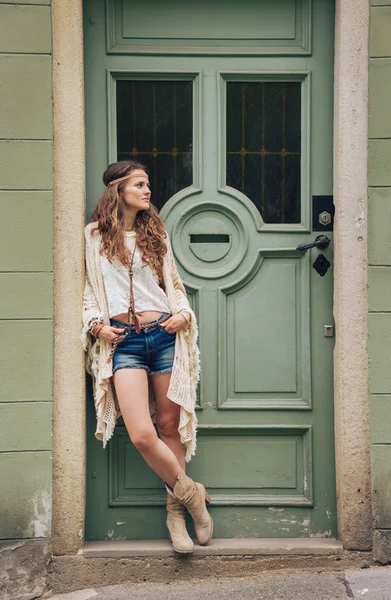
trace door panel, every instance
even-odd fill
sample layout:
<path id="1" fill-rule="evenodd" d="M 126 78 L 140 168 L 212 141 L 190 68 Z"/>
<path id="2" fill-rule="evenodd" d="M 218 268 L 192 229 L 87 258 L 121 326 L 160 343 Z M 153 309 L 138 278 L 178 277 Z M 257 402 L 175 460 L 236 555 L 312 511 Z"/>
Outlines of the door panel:
<path id="1" fill-rule="evenodd" d="M 236 283 L 234 287 L 222 290 L 220 296 L 221 330 L 220 341 L 221 355 L 220 372 L 221 389 L 227 393 L 220 395 L 220 407 L 233 408 L 304 408 L 310 404 L 309 387 L 309 356 L 307 350 L 309 331 L 309 301 L 307 290 L 302 288 L 302 280 L 308 279 L 308 260 L 292 257 L 282 252 L 273 252 L 267 257 L 260 256 L 245 282 Z M 228 365 L 235 365 L 231 370 Z"/>
<path id="2" fill-rule="evenodd" d="M 133 2 L 117 0 L 108 0 L 106 17 L 107 49 L 108 54 L 128 54 L 149 55 L 170 54 L 175 55 L 179 53 L 203 55 L 216 54 L 231 56 L 237 54 L 263 55 L 272 54 L 294 55 L 309 54 L 311 49 L 311 0 L 279 0 L 277 13 L 274 0 L 262 0 L 262 10 L 259 10 L 259 4 L 253 0 L 244 0 L 239 4 L 233 0 L 199 0 L 195 3 L 184 3 L 180 0 L 171 0 L 163 4 L 158 0 L 146 0 L 135 8 Z"/>
<path id="3" fill-rule="evenodd" d="M 308 1 L 284 2 L 284 12 L 272 2 L 246 3 L 254 34 L 235 20 L 236 3 L 207 2 L 205 9 L 214 14 L 215 26 L 197 37 L 200 4 L 165 2 L 165 17 L 157 21 L 161 4 L 150 0 L 148 20 L 131 21 L 133 3 L 110 1 L 105 14 L 103 0 L 85 2 L 87 165 L 87 204 L 89 213 L 102 190 L 99 182 L 108 162 L 134 157 L 148 164 L 154 201 L 167 225 L 178 266 L 199 322 L 202 365 L 197 407 L 198 425 L 197 453 L 188 466 L 189 475 L 204 482 L 211 494 L 216 537 L 250 536 L 255 537 L 336 536 L 336 523 L 333 418 L 332 338 L 324 337 L 324 325 L 332 324 L 332 266 L 322 278 L 312 266 L 320 252 L 332 263 L 332 246 L 324 250 L 297 251 L 298 244 L 311 241 L 319 234 L 312 231 L 312 196 L 332 194 L 332 128 L 333 2 L 321 0 Z M 106 451 L 94 437 L 95 416 L 89 392 L 86 539 L 165 539 L 165 488 L 131 444 L 121 419 Z M 173 40 L 174 31 L 181 31 L 181 37 Z M 108 46 L 104 44 L 107 26 Z"/>

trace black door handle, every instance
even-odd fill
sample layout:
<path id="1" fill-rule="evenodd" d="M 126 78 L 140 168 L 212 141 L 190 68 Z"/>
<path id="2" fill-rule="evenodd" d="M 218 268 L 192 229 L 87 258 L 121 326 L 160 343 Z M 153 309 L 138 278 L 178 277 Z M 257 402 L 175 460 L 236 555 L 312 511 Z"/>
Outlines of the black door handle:
<path id="1" fill-rule="evenodd" d="M 324 249 L 328 247 L 331 241 L 327 236 L 323 235 L 319 235 L 315 240 L 313 243 L 303 244 L 299 244 L 301 245 L 297 246 L 296 250 L 305 252 L 306 251 L 311 248 L 316 247 L 320 249 Z"/>

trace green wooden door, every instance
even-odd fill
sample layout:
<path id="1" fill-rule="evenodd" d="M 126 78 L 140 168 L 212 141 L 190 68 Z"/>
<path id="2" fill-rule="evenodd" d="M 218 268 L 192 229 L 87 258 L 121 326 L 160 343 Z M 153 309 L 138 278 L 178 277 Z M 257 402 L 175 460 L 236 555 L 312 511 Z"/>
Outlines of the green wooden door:
<path id="1" fill-rule="evenodd" d="M 193 2 L 147 0 L 137 6 L 128 0 L 89 1 L 85 5 L 86 115 L 87 151 L 87 208 L 89 214 L 102 189 L 101 176 L 108 162 L 133 156 L 145 161 L 150 169 L 154 200 L 167 224 L 178 264 L 199 321 L 202 369 L 197 412 L 199 422 L 197 455 L 188 466 L 189 475 L 205 483 L 211 494 L 216 537 L 300 537 L 337 535 L 334 473 L 332 337 L 325 337 L 325 326 L 332 325 L 332 245 L 324 250 L 297 251 L 298 244 L 311 242 L 319 233 L 312 219 L 312 197 L 332 194 L 333 1 L 329 0 L 258 0 Z M 106 451 L 94 437 L 95 415 L 89 391 L 86 535 L 87 540 L 165 538 L 165 488 L 133 447 L 121 421 Z M 312 265 L 321 253 L 331 268 L 321 276 Z"/>

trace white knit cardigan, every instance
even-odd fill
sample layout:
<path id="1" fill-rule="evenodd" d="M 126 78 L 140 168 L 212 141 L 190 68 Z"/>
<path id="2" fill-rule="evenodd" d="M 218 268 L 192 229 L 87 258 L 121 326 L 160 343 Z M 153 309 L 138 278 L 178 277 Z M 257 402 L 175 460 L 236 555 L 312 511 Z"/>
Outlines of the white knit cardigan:
<path id="1" fill-rule="evenodd" d="M 96 221 L 85 226 L 86 256 L 86 276 L 82 316 L 83 320 L 83 327 L 81 338 L 86 354 L 86 370 L 92 377 L 97 422 L 95 436 L 102 441 L 104 449 L 113 434 L 117 420 L 121 414 L 112 377 L 112 363 L 107 362 L 112 347 L 111 343 L 94 338 L 88 331 L 88 321 L 93 317 L 102 317 L 105 324 L 110 325 L 108 307 L 100 261 L 101 236 L 97 229 L 92 234 L 92 229 L 98 225 Z M 178 273 L 168 236 L 166 240 L 167 251 L 163 261 L 163 278 L 171 312 L 174 316 L 183 308 L 191 314 L 191 324 L 176 333 L 174 362 L 167 397 L 180 406 L 180 419 L 178 429 L 182 443 L 186 445 L 186 461 L 190 461 L 196 450 L 196 430 L 197 420 L 195 411 L 196 391 L 199 378 L 199 351 L 197 343 L 198 329 L 195 315 L 190 307 L 182 281 Z M 149 384 L 149 400 L 151 419 L 155 421 L 155 405 L 152 388 Z"/>

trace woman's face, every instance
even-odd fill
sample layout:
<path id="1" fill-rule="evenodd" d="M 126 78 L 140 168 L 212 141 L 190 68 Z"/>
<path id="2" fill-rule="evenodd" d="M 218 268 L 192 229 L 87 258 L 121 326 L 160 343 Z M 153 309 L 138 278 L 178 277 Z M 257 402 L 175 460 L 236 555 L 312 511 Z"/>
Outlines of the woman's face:
<path id="1" fill-rule="evenodd" d="M 150 203 L 151 191 L 149 187 L 149 182 L 148 175 L 141 169 L 134 169 L 131 173 L 132 177 L 126 181 L 126 184 L 122 192 L 122 196 L 125 204 L 129 209 L 144 210 L 149 209 Z"/>

